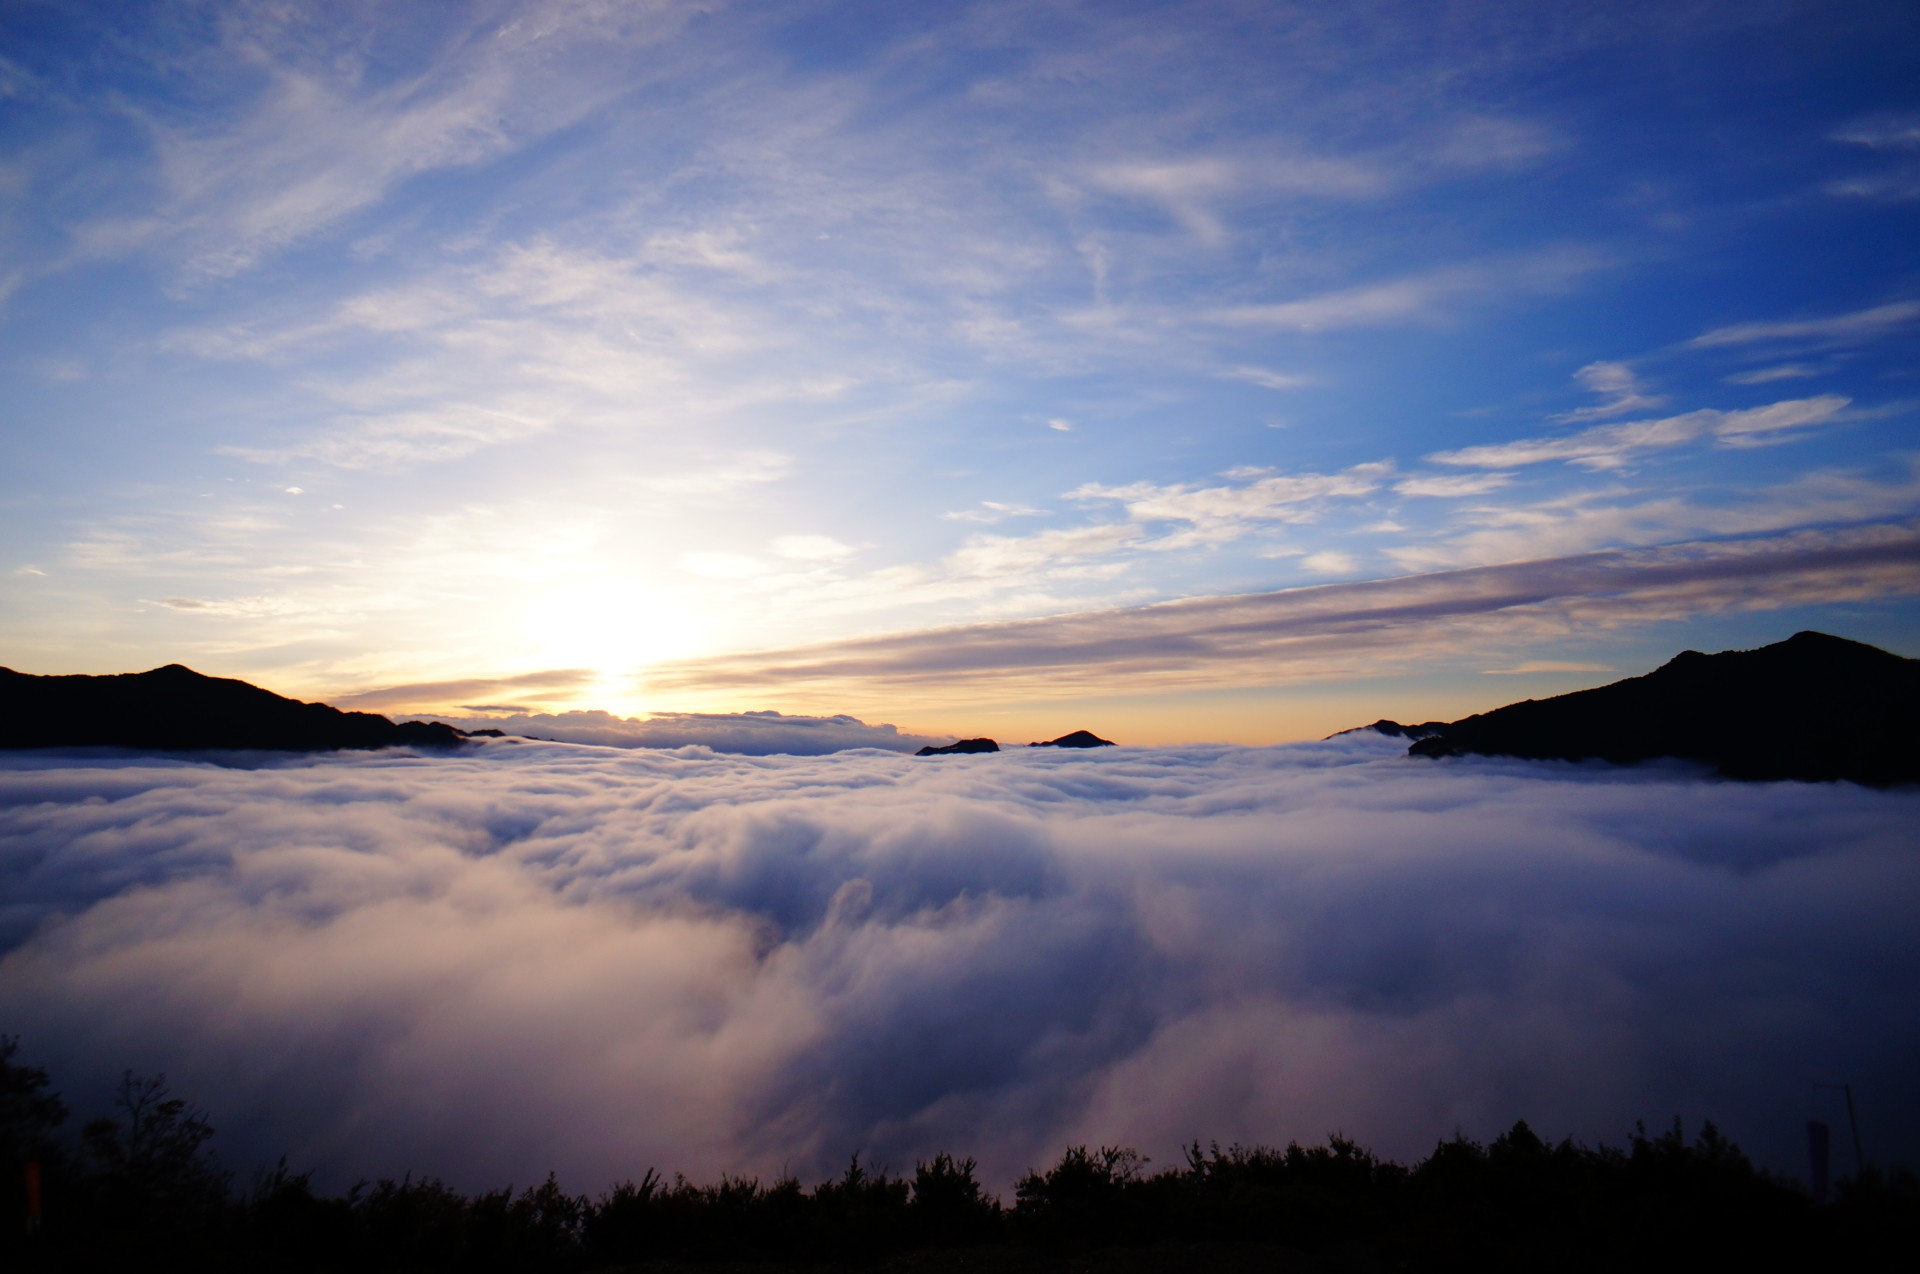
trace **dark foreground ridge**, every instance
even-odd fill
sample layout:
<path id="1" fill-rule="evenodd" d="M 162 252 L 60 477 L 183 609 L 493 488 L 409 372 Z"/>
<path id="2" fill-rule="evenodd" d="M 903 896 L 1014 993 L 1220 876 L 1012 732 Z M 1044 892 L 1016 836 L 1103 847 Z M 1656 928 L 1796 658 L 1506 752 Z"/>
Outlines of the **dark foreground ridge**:
<path id="1" fill-rule="evenodd" d="M 305 752 L 397 746 L 454 747 L 465 737 L 461 731 L 441 723 L 413 722 L 397 724 L 383 716 L 293 700 L 236 679 L 207 677 L 177 663 L 146 672 L 98 676 L 36 676 L 0 668 L 0 749 L 107 746 L 147 750 L 261 750 Z"/>
<path id="2" fill-rule="evenodd" d="M 154 1080 L 126 1073 L 110 1113 L 84 1125 L 77 1142 L 62 1132 L 68 1108 L 43 1068 L 13 1062 L 17 1041 L 0 1037 L 0 1269 L 11 1271 L 338 1271 L 723 1272 L 842 1271 L 1170 1274 L 1175 1271 L 1561 1271 L 1781 1269 L 1908 1269 L 1920 1238 L 1920 1179 L 1864 1163 L 1824 1201 L 1760 1169 L 1708 1122 L 1690 1142 L 1678 1120 L 1663 1134 L 1637 1129 L 1623 1149 L 1543 1140 L 1521 1121 L 1487 1145 L 1456 1134 L 1407 1167 L 1336 1134 L 1319 1146 L 1188 1146 L 1178 1163 L 1154 1169 L 1131 1148 L 1072 1146 L 1051 1166 L 1027 1171 L 1005 1203 L 978 1181 L 975 1161 L 939 1153 L 899 1174 L 852 1159 L 841 1175 L 808 1188 L 790 1174 L 770 1182 L 732 1175 L 707 1186 L 648 1170 L 595 1196 L 568 1193 L 551 1174 L 541 1185 L 464 1194 L 430 1175 L 362 1182 L 343 1197 L 323 1194 L 284 1160 L 241 1193 L 205 1145 L 215 1134 L 204 1113 Z"/>
<path id="3" fill-rule="evenodd" d="M 987 753 L 1001 751 L 997 742 L 989 738 L 961 739 L 953 744 L 942 746 L 924 746 L 915 753 L 916 756 L 928 756 L 958 754 Z"/>
<path id="4" fill-rule="evenodd" d="M 1116 746 L 1112 741 L 1101 738 L 1089 731 L 1082 729 L 1049 741 L 1030 743 L 1029 747 L 1051 747 L 1079 749 Z"/>
<path id="5" fill-rule="evenodd" d="M 1726 777 L 1744 780 L 1851 781 L 1875 787 L 1920 782 L 1920 748 L 1913 743 L 1916 718 L 1920 716 L 1920 661 L 1826 634 L 1808 631 L 1760 649 L 1712 654 L 1686 650 L 1652 673 L 1584 691 L 1514 704 L 1447 724 L 1412 744 L 1410 755 L 1440 758 L 1470 754 L 1625 763 L 1668 757 L 1704 762 Z"/>

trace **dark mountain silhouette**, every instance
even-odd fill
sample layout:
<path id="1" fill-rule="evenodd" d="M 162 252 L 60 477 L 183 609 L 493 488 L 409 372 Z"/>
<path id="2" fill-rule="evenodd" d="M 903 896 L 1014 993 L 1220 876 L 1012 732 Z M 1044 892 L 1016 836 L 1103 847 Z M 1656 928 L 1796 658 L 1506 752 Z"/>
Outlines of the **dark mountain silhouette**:
<path id="1" fill-rule="evenodd" d="M 452 747 L 465 737 L 461 731 L 441 723 L 415 722 L 397 724 L 383 716 L 292 700 L 236 679 L 208 677 L 175 663 L 148 672 L 98 676 L 37 676 L 0 668 L 0 749 L 82 746 L 110 746 L 146 750 L 256 749 L 296 752 L 378 748 L 399 745 Z"/>
<path id="2" fill-rule="evenodd" d="M 916 756 L 998 752 L 1000 749 L 996 741 L 989 738 L 962 739 L 947 746 L 924 746 L 916 752 Z"/>
<path id="3" fill-rule="evenodd" d="M 1366 731 L 1372 731 L 1391 737 L 1419 740 L 1439 733 L 1447 728 L 1447 723 L 1431 721 L 1414 725 L 1406 725 L 1387 719 L 1382 719 L 1370 725 L 1339 731 L 1327 738 L 1335 738 Z"/>
<path id="4" fill-rule="evenodd" d="M 1031 747 L 1089 748 L 1115 746 L 1113 742 L 1099 737 L 1086 730 L 1081 729 L 1048 741 L 1029 743 Z"/>
<path id="5" fill-rule="evenodd" d="M 1913 733 L 1920 714 L 1920 661 L 1809 630 L 1764 648 L 1708 655 L 1687 650 L 1652 673 L 1594 689 L 1514 704 L 1445 725 L 1410 748 L 1411 756 L 1441 757 L 1471 754 L 1627 763 L 1666 756 L 1704 762 L 1730 778 L 1752 780 L 1852 781 L 1873 786 L 1920 782 L 1920 750 Z"/>

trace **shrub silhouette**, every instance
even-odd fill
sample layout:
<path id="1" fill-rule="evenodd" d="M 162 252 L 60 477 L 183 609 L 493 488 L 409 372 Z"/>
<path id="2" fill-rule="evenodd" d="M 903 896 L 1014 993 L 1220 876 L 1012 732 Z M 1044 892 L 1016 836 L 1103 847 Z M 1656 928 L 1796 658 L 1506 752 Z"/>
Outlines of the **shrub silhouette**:
<path id="1" fill-rule="evenodd" d="M 964 1246 L 985 1242 L 999 1236 L 1002 1213 L 998 1202 L 983 1191 L 975 1176 L 976 1162 L 973 1158 L 958 1159 L 944 1152 L 916 1165 L 908 1211 L 909 1232 L 915 1244 L 941 1247 Z"/>
<path id="2" fill-rule="evenodd" d="M 436 1178 L 413 1179 L 410 1173 L 399 1181 L 381 1179 L 362 1195 L 363 1185 L 355 1187 L 349 1198 L 360 1248 L 401 1267 L 448 1268 L 464 1264 L 469 1230 L 469 1205 L 466 1198 Z"/>
<path id="3" fill-rule="evenodd" d="M 1326 1146 L 1305 1148 L 1291 1142 L 1283 1151 L 1235 1145 L 1223 1152 L 1216 1142 L 1204 1153 L 1196 1142 L 1187 1150 L 1188 1216 L 1180 1231 L 1190 1237 L 1217 1237 L 1314 1246 L 1377 1229 L 1406 1176 L 1404 1168 L 1382 1163 L 1352 1140 L 1334 1133 Z"/>
<path id="4" fill-rule="evenodd" d="M 543 1184 L 515 1196 L 510 1188 L 480 1194 L 472 1203 L 468 1219 L 467 1248 L 469 1269 L 542 1270 L 567 1268 L 577 1262 L 588 1200 L 563 1192 L 551 1172 Z"/>
<path id="5" fill-rule="evenodd" d="M 243 1205 L 243 1227 L 246 1247 L 256 1258 L 279 1257 L 279 1263 L 312 1268 L 328 1268 L 344 1262 L 352 1252 L 354 1219 L 350 1200 L 318 1198 L 311 1187 L 311 1173 L 292 1173 L 283 1156 L 272 1170 L 257 1174 Z"/>
<path id="6" fill-rule="evenodd" d="M 1250 1245 L 1252 1265 L 1319 1250 L 1327 1267 L 1489 1270 L 1658 1268 L 1789 1261 L 1904 1269 L 1920 1246 L 1920 1180 L 1906 1170 L 1869 1170 L 1839 1183 L 1833 1203 L 1815 1206 L 1803 1190 L 1765 1174 L 1709 1122 L 1691 1142 L 1679 1122 L 1656 1136 L 1639 1126 L 1623 1148 L 1546 1142 L 1521 1121 L 1485 1146 L 1458 1133 L 1408 1169 L 1336 1133 L 1320 1146 L 1189 1145 L 1182 1164 L 1155 1173 L 1133 1148 L 1072 1146 L 1051 1166 L 1024 1174 L 1009 1209 L 979 1185 L 975 1161 L 938 1153 L 901 1178 L 851 1157 L 843 1173 L 808 1190 L 790 1175 L 765 1186 L 756 1177 L 726 1176 L 707 1186 L 649 1171 L 592 1199 L 566 1192 L 552 1173 L 538 1186 L 465 1195 L 433 1177 L 388 1178 L 327 1199 L 282 1160 L 237 1200 L 205 1147 L 213 1132 L 202 1112 L 170 1094 L 164 1079 L 123 1075 L 112 1115 L 86 1125 L 79 1155 L 56 1138 L 67 1111 L 44 1071 L 16 1063 L 17 1042 L 0 1036 L 0 1151 L 14 1167 L 37 1154 L 57 1173 L 45 1231 L 28 1237 L 11 1223 L 0 1230 L 0 1265 L 11 1271 L 137 1268 L 160 1259 L 211 1269 L 565 1271 L 645 1264 L 1001 1269 L 1114 1263 L 1098 1249 L 1159 1244 L 1165 1252 L 1122 1259 L 1145 1268 L 1193 1268 L 1217 1263 L 1219 1243 Z M 963 1258 L 911 1254 L 973 1247 Z"/>
<path id="7" fill-rule="evenodd" d="M 811 1200 L 816 1253 L 843 1259 L 868 1259 L 903 1245 L 906 1238 L 910 1188 L 906 1181 L 891 1177 L 884 1169 L 872 1174 L 862 1165 L 856 1152 L 840 1179 L 822 1183 L 814 1189 Z"/>
<path id="8" fill-rule="evenodd" d="M 653 1206 L 660 1187 L 659 1176 L 650 1168 L 638 1184 L 629 1179 L 617 1183 L 588 1208 L 583 1219 L 582 1234 L 584 1244 L 597 1261 L 609 1263 L 633 1263 L 649 1258 L 658 1250 L 658 1215 Z"/>
<path id="9" fill-rule="evenodd" d="M 1044 1173 L 1030 1172 L 1017 1183 L 1013 1220 L 1016 1234 L 1050 1243 L 1085 1243 L 1092 1240 L 1127 1241 L 1138 1238 L 1144 1211 L 1128 1205 L 1145 1192 L 1141 1171 L 1149 1161 L 1132 1148 L 1104 1146 L 1093 1152 L 1084 1145 L 1069 1147 L 1058 1164 Z"/>

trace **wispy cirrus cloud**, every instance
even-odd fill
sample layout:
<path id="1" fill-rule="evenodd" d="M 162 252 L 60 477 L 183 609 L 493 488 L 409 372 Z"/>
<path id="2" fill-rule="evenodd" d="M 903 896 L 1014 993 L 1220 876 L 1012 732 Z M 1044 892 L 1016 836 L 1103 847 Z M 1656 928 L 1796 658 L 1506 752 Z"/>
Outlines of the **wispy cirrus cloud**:
<path id="1" fill-rule="evenodd" d="M 1276 391 L 1285 391 L 1315 384 L 1315 378 L 1304 374 L 1279 372 L 1265 368 L 1253 366 L 1241 366 L 1228 369 L 1225 376 Z"/>
<path id="2" fill-rule="evenodd" d="M 531 694 L 540 699 L 552 693 L 562 698 L 598 679 L 595 671 L 586 669 L 549 669 L 492 677 L 479 677 L 394 685 L 329 696 L 327 702 L 344 710 L 379 712 L 405 712 L 483 699 L 514 698 Z"/>
<path id="3" fill-rule="evenodd" d="M 995 523 L 1013 518 L 1041 516 L 1046 510 L 1018 504 L 987 500 L 972 509 L 946 512 L 941 515 L 944 520 L 977 523 Z"/>
<path id="4" fill-rule="evenodd" d="M 1585 248 L 1555 248 L 1517 255 L 1501 261 L 1452 266 L 1290 300 L 1216 308 L 1201 315 L 1206 321 L 1224 326 L 1289 329 L 1304 332 L 1440 321 L 1471 305 L 1494 303 L 1561 290 L 1581 277 L 1606 267 L 1605 257 Z"/>
<path id="5" fill-rule="evenodd" d="M 1139 482 L 1116 485 L 1085 483 L 1064 493 L 1063 498 L 1094 509 L 1117 504 L 1125 520 L 1101 520 L 1045 528 L 1022 535 L 974 534 L 915 582 L 915 589 L 987 588 L 1015 595 L 1045 578 L 1093 578 L 1117 576 L 1142 557 L 1227 543 L 1283 525 L 1311 523 L 1342 503 L 1364 498 L 1380 489 L 1392 466 L 1371 462 L 1334 474 L 1275 474 L 1260 466 L 1230 471 L 1221 484 Z M 1039 510 L 987 501 L 980 509 L 942 515 L 949 520 L 982 523 L 1042 514 Z M 898 591 L 899 580 L 883 575 L 888 591 Z"/>
<path id="6" fill-rule="evenodd" d="M 1688 344 L 1696 349 L 1768 343 L 1796 343 L 1815 344 L 1846 343 L 1876 338 L 1920 319 L 1920 302 L 1901 301 L 1843 314 L 1813 319 L 1739 323 L 1714 329 L 1692 339 Z"/>
<path id="7" fill-rule="evenodd" d="M 1819 375 L 1819 369 L 1804 363 L 1786 363 L 1730 374 L 1722 378 L 1725 383 L 1744 386 L 1774 383 L 1786 380 L 1810 378 Z"/>
<path id="8" fill-rule="evenodd" d="M 1907 112 L 1874 115 L 1852 121 L 1839 129 L 1832 135 L 1834 140 L 1878 150 L 1920 150 L 1920 113 Z"/>
<path id="9" fill-rule="evenodd" d="M 988 685 L 998 694 L 1052 697 L 1120 683 L 1137 690 L 1279 684 L 1393 668 L 1414 648 L 1429 667 L 1448 650 L 1479 654 L 1495 646 L 1514 648 L 1577 630 L 1661 621 L 1736 608 L 1770 608 L 1854 599 L 1920 596 L 1920 524 L 1900 522 L 1602 552 L 1408 576 L 940 630 L 662 665 L 650 672 L 650 683 L 662 688 L 699 685 L 776 695 L 827 688 L 854 697 L 910 694 L 923 703 L 977 694 Z"/>
<path id="10" fill-rule="evenodd" d="M 569 2 L 526 5 L 504 21 L 473 20 L 442 36 L 415 73 L 393 76 L 323 23 L 284 13 L 231 11 L 220 16 L 218 45 L 199 51 L 194 72 L 231 90 L 258 83 L 250 108 L 214 123 L 182 121 L 158 110 L 122 105 L 145 129 L 152 145 L 154 193 L 149 208 L 85 221 L 75 229 L 76 250 L 83 259 L 162 247 L 179 252 L 191 273 L 220 276 L 238 273 L 382 200 L 399 184 L 418 174 L 495 159 L 586 116 L 632 86 L 630 67 L 608 54 L 653 46 L 681 33 L 699 6 L 662 4 L 618 12 Z"/>
<path id="11" fill-rule="evenodd" d="M 1404 541 L 1381 550 L 1388 559 L 1407 571 L 1442 570 L 1582 553 L 1598 549 L 1657 545 L 1713 536 L 1748 537 L 1812 527 L 1867 524 L 1910 518 L 1920 513 L 1920 463 L 1910 459 L 1892 474 L 1846 469 L 1820 469 L 1759 489 L 1689 499 L 1658 488 L 1644 490 L 1622 485 L 1598 489 L 1580 489 L 1526 501 L 1476 504 L 1456 512 L 1449 525 L 1415 541 Z"/>
<path id="12" fill-rule="evenodd" d="M 1833 140 L 1878 152 L 1890 162 L 1878 172 L 1860 174 L 1828 182 L 1827 193 L 1840 197 L 1873 199 L 1902 202 L 1920 199 L 1920 160 L 1913 154 L 1920 151 L 1920 112 L 1893 112 L 1865 117 L 1851 122 L 1834 133 Z"/>
<path id="13" fill-rule="evenodd" d="M 1153 202 L 1204 246 L 1220 246 L 1228 240 L 1230 232 L 1218 205 L 1253 194 L 1352 199 L 1382 195 L 1396 183 L 1388 171 L 1356 159 L 1270 154 L 1248 159 L 1222 156 L 1124 160 L 1090 169 L 1081 180 L 1093 190 Z"/>
<path id="14" fill-rule="evenodd" d="M 1575 423 L 1606 418 L 1657 407 L 1666 402 L 1663 397 L 1648 393 L 1631 365 L 1616 361 L 1600 361 L 1588 364 L 1575 372 L 1574 377 L 1583 387 L 1602 398 L 1600 403 L 1557 415 L 1552 419 L 1564 423 Z"/>
<path id="15" fill-rule="evenodd" d="M 1393 490 L 1399 495 L 1411 497 L 1454 499 L 1488 494 L 1512 484 L 1513 477 L 1510 473 L 1492 472 L 1472 475 L 1416 475 L 1394 483 Z"/>
<path id="16" fill-rule="evenodd" d="M 1710 439 L 1726 446 L 1752 445 L 1784 432 L 1831 421 L 1851 403 L 1841 395 L 1823 395 L 1814 398 L 1782 401 L 1760 407 L 1731 411 L 1704 409 L 1660 419 L 1592 427 L 1567 437 L 1526 439 L 1434 453 L 1426 457 L 1431 463 L 1497 469 L 1560 461 L 1595 470 L 1617 469 L 1643 453 Z"/>
<path id="17" fill-rule="evenodd" d="M 1378 462 L 1359 465 L 1335 474 L 1240 474 L 1248 480 L 1219 486 L 1141 482 L 1115 486 L 1089 482 L 1066 493 L 1066 498 L 1087 503 L 1111 502 L 1120 504 L 1132 520 L 1143 523 L 1180 521 L 1201 528 L 1230 528 L 1251 523 L 1312 521 L 1325 502 L 1366 496 L 1379 489 L 1392 466 Z"/>

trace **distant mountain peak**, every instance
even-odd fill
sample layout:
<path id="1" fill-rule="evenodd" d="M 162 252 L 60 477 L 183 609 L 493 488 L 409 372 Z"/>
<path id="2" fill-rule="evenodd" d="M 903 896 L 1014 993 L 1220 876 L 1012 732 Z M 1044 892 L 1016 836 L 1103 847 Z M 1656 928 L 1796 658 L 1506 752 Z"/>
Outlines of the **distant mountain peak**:
<path id="1" fill-rule="evenodd" d="M 1087 730 L 1079 729 L 1054 739 L 1042 742 L 1029 743 L 1029 747 L 1049 747 L 1079 749 L 1116 746 L 1112 741 L 1100 737 Z"/>
<path id="2" fill-rule="evenodd" d="M 924 746 L 914 754 L 920 757 L 942 755 L 987 753 L 1001 751 L 995 739 L 981 737 L 961 740 L 945 746 Z"/>
<path id="3" fill-rule="evenodd" d="M 145 672 L 104 675 L 37 676 L 0 668 L 0 749 L 103 746 L 155 751 L 216 750 L 262 750 L 299 752 L 402 746 L 456 747 L 465 736 L 450 725 L 423 722 L 395 723 L 385 717 L 290 699 L 237 679 L 211 677 L 175 662 Z"/>
<path id="4" fill-rule="evenodd" d="M 1472 754 L 1625 763 L 1668 757 L 1704 762 L 1729 778 L 1756 780 L 1852 781 L 1875 786 L 1920 782 L 1920 752 L 1912 738 L 1920 714 L 1920 662 L 1830 634 L 1804 631 L 1771 646 L 1709 654 L 1687 649 L 1646 675 L 1542 700 L 1527 700 L 1440 726 L 1411 746 L 1409 754 L 1434 758 Z"/>

